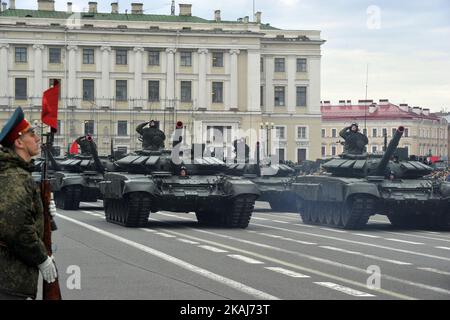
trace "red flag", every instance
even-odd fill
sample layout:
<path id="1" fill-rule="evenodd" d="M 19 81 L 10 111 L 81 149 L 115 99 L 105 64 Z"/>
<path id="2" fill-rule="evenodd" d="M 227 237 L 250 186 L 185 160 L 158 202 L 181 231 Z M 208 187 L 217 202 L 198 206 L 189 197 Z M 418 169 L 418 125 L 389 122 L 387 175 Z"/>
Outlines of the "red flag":
<path id="1" fill-rule="evenodd" d="M 42 104 L 42 109 L 41 118 L 42 122 L 50 126 L 55 130 L 57 130 L 57 122 L 58 106 L 59 88 L 59 84 L 55 81 L 55 85 L 51 88 L 45 91 L 43 95 Z"/>
<path id="2" fill-rule="evenodd" d="M 70 148 L 69 153 L 72 154 L 78 154 L 78 146 L 77 142 L 74 141 L 71 145 Z"/>

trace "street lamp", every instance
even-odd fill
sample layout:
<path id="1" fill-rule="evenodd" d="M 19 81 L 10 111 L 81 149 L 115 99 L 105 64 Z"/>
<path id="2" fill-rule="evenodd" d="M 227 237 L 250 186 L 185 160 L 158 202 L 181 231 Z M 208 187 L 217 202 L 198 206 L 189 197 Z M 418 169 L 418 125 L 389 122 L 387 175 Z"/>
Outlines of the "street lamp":
<path id="1" fill-rule="evenodd" d="M 263 131 L 265 128 L 266 132 L 266 154 L 269 158 L 270 157 L 269 150 L 269 137 L 271 136 L 270 133 L 271 130 L 274 129 L 274 125 L 273 121 L 272 123 L 267 122 L 263 123 L 261 121 L 260 126 L 260 127 Z"/>

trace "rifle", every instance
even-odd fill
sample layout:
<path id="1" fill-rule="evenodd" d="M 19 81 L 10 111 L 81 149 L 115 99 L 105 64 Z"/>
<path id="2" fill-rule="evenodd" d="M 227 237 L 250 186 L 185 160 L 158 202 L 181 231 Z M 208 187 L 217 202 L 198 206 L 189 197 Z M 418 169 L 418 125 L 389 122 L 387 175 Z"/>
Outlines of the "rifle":
<path id="1" fill-rule="evenodd" d="M 56 230 L 56 225 L 50 213 L 51 189 L 48 173 L 49 152 L 51 152 L 51 147 L 53 143 L 54 135 L 53 128 L 50 133 L 45 134 L 46 142 L 43 146 L 44 155 L 45 155 L 43 167 L 41 173 L 41 183 L 40 187 L 41 195 L 44 211 L 44 243 L 47 250 L 48 256 L 52 256 L 52 243 L 51 236 L 52 230 Z M 49 283 L 43 280 L 43 300 L 62 300 L 58 277 L 53 283 Z"/>

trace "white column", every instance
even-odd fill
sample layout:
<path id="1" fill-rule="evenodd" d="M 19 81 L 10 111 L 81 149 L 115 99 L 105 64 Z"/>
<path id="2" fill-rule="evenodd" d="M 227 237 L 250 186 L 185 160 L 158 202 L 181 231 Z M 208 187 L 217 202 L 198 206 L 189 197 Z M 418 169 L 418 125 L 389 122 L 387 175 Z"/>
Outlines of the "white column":
<path id="1" fill-rule="evenodd" d="M 266 107 L 265 107 L 267 112 L 273 112 L 274 108 L 274 88 L 273 84 L 274 70 L 274 58 L 270 56 L 267 56 L 265 60 L 266 60 L 265 66 L 266 78 L 265 92 L 266 100 Z"/>
<path id="2" fill-rule="evenodd" d="M 34 54 L 34 91 L 33 95 L 34 99 L 33 104 L 36 105 L 40 105 L 42 102 L 42 98 L 43 90 L 42 85 L 43 81 L 42 74 L 42 63 L 43 65 L 42 51 L 44 50 L 44 46 L 40 44 L 35 44 L 34 46 L 33 44 Z"/>
<path id="3" fill-rule="evenodd" d="M 247 63 L 248 67 L 247 76 L 248 74 L 247 83 L 247 111 L 260 111 L 260 88 L 261 84 L 260 59 L 261 58 L 259 50 L 248 50 Z"/>
<path id="4" fill-rule="evenodd" d="M 208 50 L 203 48 L 198 50 L 199 59 L 198 66 L 199 81 L 198 88 L 198 101 L 197 106 L 200 108 L 206 108 L 207 106 L 207 102 L 208 96 L 206 76 L 207 72 L 207 58 Z"/>
<path id="5" fill-rule="evenodd" d="M 111 107 L 110 104 L 110 80 L 109 82 L 110 74 L 110 57 L 111 47 L 107 46 L 103 46 L 99 49 L 102 53 L 101 70 L 102 75 L 101 82 L 101 97 L 100 106 L 103 107 Z"/>
<path id="6" fill-rule="evenodd" d="M 316 57 L 311 57 L 308 62 L 309 85 L 307 89 L 307 107 L 308 113 L 320 114 L 321 112 L 320 108 L 321 86 L 321 60 L 320 56 Z"/>
<path id="7" fill-rule="evenodd" d="M 296 106 L 296 87 L 295 83 L 296 77 L 296 56 L 290 55 L 287 59 L 287 78 L 288 82 L 287 91 L 287 111 L 290 112 L 295 112 Z"/>
<path id="8" fill-rule="evenodd" d="M 143 67 L 142 64 L 144 48 L 142 47 L 136 47 L 132 50 L 135 52 L 134 67 L 134 96 L 135 102 L 134 106 L 137 107 L 143 107 L 143 97 L 142 90 L 143 86 L 142 79 L 142 71 Z"/>
<path id="9" fill-rule="evenodd" d="M 238 108 L 238 93 L 239 89 L 238 84 L 238 56 L 241 50 L 233 49 L 231 50 L 230 51 L 230 101 L 228 106 L 225 106 L 225 109 L 228 110 L 231 108 Z"/>
<path id="10" fill-rule="evenodd" d="M 168 100 L 174 100 L 175 98 L 175 61 L 174 62 L 176 50 L 175 48 L 167 48 L 166 50 L 167 74 L 166 72 L 167 77 L 166 86 L 166 104 L 164 105 L 168 105 L 169 101 Z"/>
<path id="11" fill-rule="evenodd" d="M 1 82 L 0 89 L 0 105 L 8 105 L 8 54 L 9 44 L 1 43 L 0 44 L 0 84 Z"/>
<path id="12" fill-rule="evenodd" d="M 69 45 L 67 48 L 68 52 L 69 51 L 68 74 L 68 99 L 67 106 L 74 106 L 78 105 L 78 102 L 76 98 L 78 97 L 77 91 L 77 87 L 76 70 L 78 64 L 76 58 L 76 52 L 78 51 L 78 47 L 73 45 Z"/>

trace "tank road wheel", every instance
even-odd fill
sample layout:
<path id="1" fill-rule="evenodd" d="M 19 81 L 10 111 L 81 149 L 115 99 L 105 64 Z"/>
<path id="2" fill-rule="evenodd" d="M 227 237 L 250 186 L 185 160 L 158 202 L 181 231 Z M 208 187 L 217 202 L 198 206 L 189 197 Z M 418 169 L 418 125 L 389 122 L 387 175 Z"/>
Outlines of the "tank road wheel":
<path id="1" fill-rule="evenodd" d="M 411 215 L 406 214 L 402 212 L 396 213 L 395 214 L 391 212 L 387 214 L 387 216 L 392 226 L 399 228 L 411 229 L 416 227 L 419 220 L 420 219 L 416 216 L 411 214 Z"/>
<path id="2" fill-rule="evenodd" d="M 218 225 L 222 227 L 233 228 L 247 228 L 250 221 L 251 217 L 254 207 L 256 196 L 252 195 L 241 195 L 232 199 L 229 205 L 216 216 L 217 218 Z"/>
<path id="3" fill-rule="evenodd" d="M 313 201 L 309 202 L 310 206 L 310 212 L 311 212 L 310 216 L 311 216 L 310 220 L 312 224 L 318 224 L 319 222 L 319 213 L 321 206 L 320 207 L 320 202 L 316 202 Z"/>
<path id="4" fill-rule="evenodd" d="M 327 203 L 325 202 L 321 202 L 317 205 L 318 215 L 318 220 L 319 224 L 324 225 L 326 224 L 326 219 Z"/>
<path id="5" fill-rule="evenodd" d="M 271 199 L 269 202 L 270 205 L 272 210 L 278 212 L 295 212 L 295 200 L 293 196 L 284 195 L 280 195 L 279 198 Z"/>
<path id="6" fill-rule="evenodd" d="M 365 196 L 355 196 L 355 197 L 348 199 L 341 213 L 342 228 L 347 229 L 360 229 L 364 227 L 367 223 L 371 215 L 375 209 L 375 199 Z"/>
<path id="7" fill-rule="evenodd" d="M 78 210 L 81 198 L 82 192 L 82 187 L 78 185 L 68 186 L 63 188 L 59 191 L 54 193 L 55 203 L 56 207 L 60 209 L 67 210 Z"/>
<path id="8" fill-rule="evenodd" d="M 125 195 L 123 199 L 110 199 L 106 200 L 105 211 L 106 221 L 128 227 L 143 227 L 147 224 L 151 206 L 151 196 L 144 192 L 135 192 Z"/>
<path id="9" fill-rule="evenodd" d="M 208 213 L 202 210 L 199 210 L 195 212 L 198 223 L 202 225 L 206 225 L 209 226 L 217 224 L 217 216 L 214 212 Z"/>
<path id="10" fill-rule="evenodd" d="M 342 204 L 337 204 L 337 205 L 331 208 L 332 212 L 332 225 L 337 227 L 341 227 L 342 226 L 341 217 L 342 208 Z"/>
<path id="11" fill-rule="evenodd" d="M 303 224 L 310 224 L 311 222 L 311 205 L 309 201 L 302 201 L 303 205 L 300 207 L 299 212 L 301 216 Z"/>
<path id="12" fill-rule="evenodd" d="M 334 212 L 333 207 L 334 204 L 332 202 L 328 202 L 325 207 L 326 209 L 325 216 L 325 220 L 326 224 L 332 226 L 334 225 L 333 218 L 334 218 L 333 215 Z"/>

